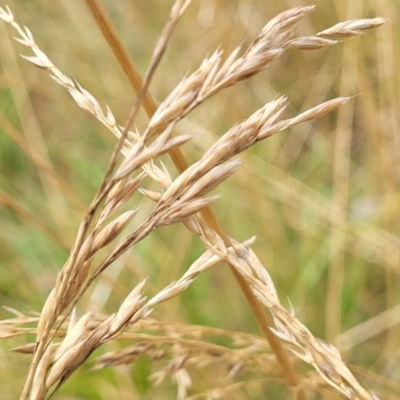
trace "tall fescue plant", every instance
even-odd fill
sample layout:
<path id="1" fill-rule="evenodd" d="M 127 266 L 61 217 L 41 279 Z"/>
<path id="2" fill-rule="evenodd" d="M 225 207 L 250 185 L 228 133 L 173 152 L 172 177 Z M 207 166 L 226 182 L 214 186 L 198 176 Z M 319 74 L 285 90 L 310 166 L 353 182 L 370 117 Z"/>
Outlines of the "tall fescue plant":
<path id="1" fill-rule="evenodd" d="M 149 91 L 152 83 L 163 84 L 158 75 L 168 45 L 174 46 L 173 34 L 190 1 L 176 0 L 154 48 L 143 81 L 99 0 L 87 0 L 87 6 L 137 96 L 124 126 L 117 123 L 120 117 L 111 106 L 103 106 L 94 94 L 64 72 L 41 47 L 30 30 L 19 25 L 9 7 L 0 8 L 0 18 L 10 25 L 17 41 L 26 48 L 22 58 L 43 70 L 70 94 L 75 103 L 94 117 L 119 140 L 113 152 L 104 149 L 101 153 L 104 172 L 94 177 L 92 198 L 82 199 L 62 175 L 63 165 L 54 166 L 34 122 L 23 127 L 24 137 L 8 122 L 2 123 L 6 132 L 38 169 L 34 178 L 44 186 L 49 215 L 41 219 L 3 192 L 1 202 L 24 220 L 31 223 L 68 253 L 61 268 L 37 301 L 44 303 L 38 316 L 9 309 L 16 317 L 2 321 L 2 338 L 27 337 L 27 343 L 13 348 L 15 352 L 31 354 L 24 382 L 20 382 L 21 399 L 41 399 L 53 396 L 73 379 L 84 380 L 77 370 L 87 359 L 93 370 L 132 364 L 144 377 L 130 377 L 126 370 L 119 370 L 113 378 L 120 381 L 120 395 L 154 398 L 227 398 L 231 396 L 260 398 L 263 392 L 279 398 L 289 396 L 299 399 L 342 396 L 352 399 L 372 399 L 398 389 L 392 381 L 382 381 L 371 390 L 342 359 L 339 349 L 357 343 L 354 332 L 365 332 L 377 320 L 370 320 L 340 336 L 342 303 L 347 304 L 343 285 L 346 246 L 354 247 L 354 253 L 376 258 L 380 247 L 396 253 L 386 262 L 395 271 L 398 250 L 390 233 L 348 222 L 351 135 L 347 134 L 357 92 L 353 81 L 342 77 L 339 96 L 331 96 L 332 90 L 309 90 L 320 99 L 297 113 L 283 95 L 272 95 L 261 108 L 226 130 L 217 138 L 185 121 L 193 113 L 201 121 L 201 110 L 213 103 L 222 119 L 224 112 L 217 97 L 261 73 L 271 65 L 272 73 L 283 76 L 276 66 L 290 62 L 291 52 L 323 49 L 387 23 L 385 18 L 351 19 L 303 36 L 298 34 L 298 25 L 309 18 L 315 6 L 300 6 L 277 13 L 249 43 L 223 51 L 221 46 L 211 51 L 201 63 L 173 85 L 157 106 Z M 302 313 L 306 320 L 325 319 L 327 340 L 335 341 L 336 347 L 322 339 L 295 314 L 298 304 L 280 300 L 268 262 L 259 256 L 254 239 L 244 237 L 253 225 L 237 230 L 240 239 L 225 234 L 210 207 L 228 200 L 239 203 L 249 201 L 247 191 L 225 192 L 225 180 L 238 171 L 242 163 L 237 155 L 279 132 L 305 124 L 313 130 L 312 121 L 340 107 L 339 111 L 333 163 L 333 187 L 332 204 L 313 192 L 300 168 L 297 183 L 271 166 L 275 187 L 274 196 L 284 198 L 290 207 L 308 211 L 306 220 L 288 215 L 289 225 L 300 231 L 315 217 L 329 228 L 329 241 L 318 243 L 319 253 L 328 253 L 330 265 L 326 279 L 326 312 L 310 318 L 306 310 Z M 192 321 L 199 303 L 208 302 L 207 284 L 200 280 L 208 273 L 224 281 L 215 298 L 230 310 L 232 299 L 242 291 L 265 337 L 246 333 L 246 329 L 199 326 Z M 268 231 L 278 231 L 275 244 L 283 234 L 281 222 L 274 222 L 276 215 L 271 214 L 272 221 L 257 241 L 268 244 Z M 74 235 L 63 231 L 70 223 L 66 204 L 71 204 L 71 210 L 82 210 L 87 207 L 79 223 L 67 229 Z M 184 226 L 186 231 L 170 230 L 165 243 L 148 241 L 154 234 L 178 224 Z M 91 181 L 91 164 L 101 157 L 95 155 L 76 168 Z M 317 285 L 323 274 L 306 267 L 302 280 L 311 280 Z M 197 143 L 196 157 L 189 166 L 183 152 L 193 142 Z M 148 387 L 148 376 L 158 387 L 171 377 L 177 388 L 176 393 L 166 386 L 157 389 Z M 218 275 L 222 265 L 228 265 L 239 286 L 226 282 L 230 275 Z M 198 11 L 199 21 L 205 24 L 213 6 L 209 4 Z M 176 299 L 182 297 L 189 321 L 183 324 Z M 190 234 L 199 239 L 203 247 L 189 254 Z M 248 203 L 254 216 L 265 211 L 259 199 L 259 204 Z M 300 161 L 302 150 L 282 147 L 280 157 L 291 151 Z M 160 303 L 171 304 L 168 315 L 150 315 L 161 309 Z M 388 296 L 394 302 L 394 287 L 387 275 Z M 170 154 L 179 174 L 174 172 L 168 160 L 160 157 Z M 11 90 L 17 114 L 24 110 Z M 349 49 L 343 67 L 351 65 L 353 57 Z M 200 281 L 202 287 L 190 296 L 185 297 Z M 185 269 L 179 272 L 174 265 L 179 259 Z M 153 278 L 145 268 L 154 263 Z M 150 118 L 147 122 L 140 112 L 142 107 Z M 367 362 L 358 374 L 366 376 Z M 274 263 L 284 265 L 286 260 L 277 258 Z M 111 397 L 117 396 L 110 382 Z M 79 389 L 78 394 L 85 397 L 85 389 Z M 200 376 L 205 373 L 208 384 Z"/>

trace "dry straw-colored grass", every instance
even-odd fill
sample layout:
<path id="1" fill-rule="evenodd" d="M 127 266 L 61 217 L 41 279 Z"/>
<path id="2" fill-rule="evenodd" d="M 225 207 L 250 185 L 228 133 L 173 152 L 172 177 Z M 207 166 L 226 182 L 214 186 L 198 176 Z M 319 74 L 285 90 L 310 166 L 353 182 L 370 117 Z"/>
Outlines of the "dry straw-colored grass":
<path id="1" fill-rule="evenodd" d="M 243 49 L 238 47 L 225 54 L 219 49 L 203 60 L 199 68 L 183 78 L 157 108 L 148 91 L 178 22 L 191 1 L 176 0 L 155 48 L 143 82 L 100 3 L 88 0 L 87 4 L 122 68 L 137 92 L 137 97 L 124 127 L 119 125 L 110 106 L 103 107 L 94 95 L 59 69 L 39 46 L 30 30 L 19 25 L 9 7 L 0 8 L 0 18 L 14 28 L 15 39 L 26 48 L 22 57 L 49 74 L 54 81 L 67 90 L 77 105 L 92 115 L 119 139 L 103 178 L 80 223 L 66 262 L 59 272 L 39 316 L 32 318 L 17 312 L 16 317 L 2 322 L 1 338 L 35 334 L 36 341 L 16 347 L 14 351 L 32 356 L 20 399 L 44 399 L 54 395 L 76 372 L 94 352 L 111 344 L 131 343 L 99 356 L 91 368 L 96 371 L 108 366 L 134 363 L 141 357 L 166 361 L 163 369 L 151 374 L 156 386 L 171 376 L 177 384 L 177 398 L 227 398 L 243 387 L 254 385 L 268 388 L 271 383 L 289 386 L 296 399 L 314 398 L 314 393 L 333 398 L 340 394 L 350 399 L 378 399 L 363 381 L 356 378 L 336 347 L 316 337 L 295 314 L 281 303 L 271 275 L 252 247 L 255 239 L 239 240 L 226 236 L 209 207 L 221 196 L 210 193 L 237 171 L 241 163 L 237 156 L 257 143 L 289 128 L 312 121 L 354 101 L 353 97 L 338 97 L 318 103 L 290 118 L 283 117 L 288 104 L 286 96 L 276 96 L 242 122 L 236 124 L 211 144 L 190 167 L 179 148 L 203 134 L 186 132 L 176 134 L 178 123 L 201 105 L 224 90 L 258 74 L 291 50 L 319 50 L 387 23 L 380 17 L 345 21 L 312 35 L 296 37 L 297 25 L 314 11 L 315 6 L 299 6 L 280 13 L 264 26 L 259 35 Z M 148 294 L 148 276 L 130 276 L 130 293 L 107 315 L 97 314 L 85 300 L 113 264 L 126 262 L 126 253 L 159 229 L 173 224 L 182 224 L 203 243 L 203 254 L 192 261 L 180 277 L 173 277 L 152 295 Z M 245 296 L 266 338 L 192 325 L 180 325 L 148 318 L 156 306 L 179 296 L 191 286 L 197 277 L 212 269 L 218 270 L 222 264 L 228 264 Z M 299 187 L 294 195 L 295 203 L 309 202 L 313 212 L 324 214 L 329 209 L 332 233 L 335 243 L 343 242 L 346 220 L 339 205 L 346 201 L 346 195 L 340 195 L 333 205 L 325 204 Z M 189 394 L 192 383 L 190 371 L 206 367 L 221 375 L 221 367 L 228 371 L 220 388 Z M 41 168 L 46 179 L 59 182 L 45 158 L 31 155 L 33 162 Z M 180 174 L 175 177 L 159 159 L 165 153 L 170 154 Z M 290 196 L 291 186 L 284 179 L 275 181 L 278 195 Z M 4 203 L 23 216 L 30 215 L 4 194 Z M 143 105 L 149 117 L 149 122 L 139 129 L 139 111 Z M 143 213 L 131 200 L 134 196 L 149 200 Z M 383 236 L 373 239 L 373 232 L 363 231 L 362 243 L 371 240 L 376 246 Z M 311 366 L 314 372 L 295 370 L 296 358 Z M 208 340 L 207 335 L 227 339 L 229 343 L 223 347 Z M 243 369 L 253 374 L 248 380 L 234 381 L 236 375 Z M 32 214 L 31 221 L 51 233 L 51 229 Z M 335 257 L 333 269 L 341 279 L 340 258 Z M 328 291 L 331 301 L 338 286 L 332 280 Z M 327 327 L 337 331 L 337 320 L 327 318 Z M 338 167 L 334 181 L 343 177 L 343 171 Z M 268 319 L 262 308 L 267 309 L 273 320 Z M 22 144 L 26 141 L 14 134 Z M 331 218 L 336 211 L 339 218 Z"/>

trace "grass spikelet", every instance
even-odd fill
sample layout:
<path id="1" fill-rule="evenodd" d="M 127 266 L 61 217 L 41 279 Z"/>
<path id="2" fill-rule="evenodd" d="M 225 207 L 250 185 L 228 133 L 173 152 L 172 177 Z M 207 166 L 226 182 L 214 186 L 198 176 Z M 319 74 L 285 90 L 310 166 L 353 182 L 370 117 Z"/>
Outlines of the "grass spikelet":
<path id="1" fill-rule="evenodd" d="M 91 77 L 80 73 L 88 63 L 77 58 L 76 79 L 61 71 L 71 68 L 52 52 L 27 28 L 17 24 L 10 7 L 0 7 L 0 19 L 12 28 L 18 46 L 23 46 L 23 67 L 45 76 L 68 93 L 69 102 L 78 107 L 72 121 L 80 121 L 82 109 L 116 138 L 114 149 L 93 144 L 99 164 L 107 157 L 109 162 L 79 190 L 73 188 L 77 176 L 97 169 L 89 153 L 83 162 L 75 160 L 71 142 L 66 140 L 65 153 L 48 160 L 35 147 L 22 111 L 37 97 L 47 97 L 35 87 L 23 90 L 30 96 L 20 97 L 11 77 L 3 80 L 10 93 L 10 115 L 21 121 L 22 134 L 0 115 L 0 126 L 38 169 L 21 182 L 11 166 L 7 171 L 16 181 L 15 191 L 8 182 L 6 188 L 24 195 L 27 207 L 1 190 L 0 202 L 22 221 L 33 225 L 54 242 L 50 248 L 62 244 L 63 256 L 55 255 L 56 271 L 46 267 L 47 257 L 20 273 L 21 279 L 29 276 L 48 285 L 39 290 L 34 307 L 42 310 L 32 316 L 8 309 L 15 316 L 0 322 L 0 339 L 31 338 L 13 348 L 13 353 L 28 354 L 31 362 L 24 381 L 18 380 L 20 399 L 50 399 L 58 393 L 68 396 L 70 376 L 91 380 L 109 366 L 132 365 L 139 369 L 143 358 L 151 365 L 142 377 L 128 378 L 113 371 L 131 397 L 156 398 L 156 385 L 162 398 L 193 399 L 234 397 L 240 399 L 283 396 L 303 400 L 324 396 L 363 400 L 376 399 L 396 386 L 388 377 L 386 386 L 366 376 L 370 354 L 362 355 L 358 374 L 347 364 L 355 332 L 365 331 L 366 322 L 335 338 L 321 333 L 325 327 L 346 325 L 328 314 L 324 326 L 320 296 L 343 293 L 338 305 L 360 302 L 344 281 L 344 262 L 350 254 L 384 264 L 385 300 L 395 311 L 397 302 L 393 276 L 398 263 L 397 228 L 392 221 L 396 202 L 396 174 L 382 174 L 385 212 L 373 214 L 376 220 L 382 219 L 384 228 L 353 223 L 348 200 L 363 190 L 358 186 L 353 194 L 348 176 L 362 163 L 352 157 L 350 123 L 355 125 L 353 136 L 377 126 L 370 96 L 362 105 L 366 123 L 353 102 L 360 86 L 355 73 L 336 90 L 331 58 L 330 46 L 356 46 L 341 42 L 389 22 L 384 17 L 349 19 L 312 34 L 314 5 L 304 5 L 281 12 L 255 31 L 251 23 L 241 37 L 251 39 L 239 48 L 235 30 L 230 43 L 211 42 L 205 58 L 197 35 L 195 50 L 183 50 L 184 57 L 176 57 L 174 34 L 183 39 L 178 22 L 187 29 L 191 13 L 197 13 L 190 23 L 204 25 L 220 5 L 191 4 L 191 0 L 175 0 L 165 21 L 151 55 L 146 53 L 147 70 L 142 80 L 100 0 L 85 0 L 88 8 L 137 96 L 128 111 L 121 84 L 118 109 L 112 96 L 104 95 Z M 190 60 L 190 73 L 174 75 L 175 86 L 162 85 L 161 65 L 167 69 L 170 56 L 179 71 L 179 59 Z M 299 58 L 311 72 L 317 52 L 301 53 L 318 49 L 327 59 L 312 84 L 298 66 Z M 397 141 L 376 137 L 384 165 L 394 158 Z M 275 78 L 259 78 L 269 66 L 279 82 L 286 74 L 291 83 L 279 95 L 274 91 Z M 217 134 L 212 108 L 203 129 L 192 129 L 195 120 L 203 120 L 207 106 L 213 102 L 222 130 Z M 290 135 L 271 139 L 261 155 L 254 145 L 288 128 Z M 118 86 L 121 78 L 109 72 L 103 84 Z M 235 299 L 240 290 L 245 295 L 251 314 Z M 226 264 L 239 286 L 233 286 L 221 267 Z M 47 114 L 42 126 L 56 126 L 62 133 L 64 124 L 48 120 Z M 101 375 L 90 396 L 99 395 L 105 375 Z M 244 86 L 243 96 L 227 97 L 226 88 L 235 91 Z M 231 212 L 237 204 L 248 208 L 248 222 L 241 212 Z M 388 334 L 387 349 L 395 349 L 399 339 Z M 58 201 L 45 190 L 61 186 Z M 88 377 L 79 367 L 90 364 L 95 373 Z M 235 180 L 246 190 L 227 192 Z M 372 172 L 362 172 L 362 182 L 374 181 Z M 158 108 L 150 92 L 160 86 Z M 44 197 L 30 188 L 40 183 L 45 189 Z M 332 200 L 316 193 L 313 187 L 322 187 Z M 52 213 L 40 219 L 35 211 L 50 209 Z M 337 121 L 338 134 L 324 137 Z M 118 398 L 122 392 L 109 386 L 110 396 Z M 169 155 L 179 172 L 173 171 L 164 156 Z M 332 161 L 329 156 L 329 140 L 335 140 Z M 223 121 L 225 107 L 237 109 Z M 61 4 L 73 16 L 75 5 Z M 9 214 L 3 214 L 8 226 L 14 232 Z M 29 235 L 27 248 L 48 248 L 34 245 Z M 39 100 L 33 109 L 43 118 Z M 365 299 L 374 291 L 364 287 L 362 291 Z M 219 223 L 211 206 L 224 216 Z M 256 322 L 264 336 L 245 332 L 257 330 Z M 331 260 L 320 261 L 328 248 Z M 355 320 L 361 317 L 352 309 L 348 313 Z M 278 211 L 273 203 L 277 198 L 283 203 Z M 347 279 L 359 280 L 350 273 L 360 266 L 353 266 Z M 299 35 L 304 25 L 308 24 L 306 36 Z M 281 298 L 290 293 L 289 307 Z M 384 92 L 376 95 L 384 106 Z M 143 6 L 132 4 L 125 6 L 137 10 Z M 387 331 L 394 323 L 385 325 L 379 332 Z M 191 322 L 171 322 L 187 317 Z M 333 179 L 333 188 L 323 184 Z M 308 262 L 309 253 L 319 253 Z M 333 165 L 332 177 L 325 172 Z M 182 153 L 188 151 L 191 164 Z M 25 248 L 15 234 L 20 249 Z M 343 59 L 344 73 L 349 64 Z M 146 110 L 147 121 L 139 110 Z M 362 333 L 363 342 L 371 337 Z M 307 99 L 299 106 L 299 97 Z M 94 132 L 84 126 L 82 132 Z"/>

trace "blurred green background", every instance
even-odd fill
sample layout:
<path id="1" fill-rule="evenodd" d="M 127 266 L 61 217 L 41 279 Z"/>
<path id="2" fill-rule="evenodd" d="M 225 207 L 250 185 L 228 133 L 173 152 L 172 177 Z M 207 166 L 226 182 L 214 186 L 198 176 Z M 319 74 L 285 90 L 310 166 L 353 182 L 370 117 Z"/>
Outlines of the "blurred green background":
<path id="1" fill-rule="evenodd" d="M 400 200 L 399 133 L 400 81 L 399 74 L 400 3 L 396 0 L 315 0 L 316 10 L 298 26 L 298 36 L 312 35 L 345 19 L 380 16 L 392 21 L 376 30 L 320 51 L 288 51 L 266 71 L 215 96 L 178 125 L 180 131 L 201 131 L 200 136 L 182 148 L 191 164 L 232 125 L 243 120 L 278 94 L 286 94 L 291 102 L 284 116 L 290 117 L 333 97 L 359 95 L 336 112 L 277 135 L 245 152 L 240 170 L 215 191 L 223 196 L 212 206 L 226 234 L 242 241 L 254 235 L 258 236 L 253 248 L 273 278 L 283 305 L 292 303 L 297 316 L 316 336 L 337 344 L 347 362 L 358 365 L 356 375 L 385 398 L 395 399 L 399 397 L 400 365 L 400 294 L 399 271 Z M 66 91 L 41 71 L 18 56 L 31 53 L 12 39 L 16 32 L 0 22 L 0 304 L 25 312 L 40 311 L 73 242 L 81 217 L 95 193 L 108 164 L 116 140 L 103 126 L 77 107 Z M 103 104 L 108 104 L 122 126 L 136 98 L 82 1 L 8 0 L 17 22 L 30 28 L 39 46 L 61 71 L 74 78 Z M 192 3 L 179 24 L 149 91 L 161 102 L 187 72 L 192 71 L 219 46 L 227 54 L 239 45 L 245 47 L 257 36 L 264 24 L 280 12 L 306 2 L 298 0 L 267 2 L 259 0 L 201 0 Z M 148 295 L 155 294 L 172 280 L 178 279 L 203 250 L 203 245 L 180 225 L 157 230 L 102 276 L 77 311 L 113 312 L 141 277 L 149 277 Z M 164 321 L 181 322 L 261 334 L 227 266 L 202 274 L 181 297 L 156 307 L 153 316 Z M 177 398 L 174 385 L 153 389 L 146 379 L 161 366 L 142 359 L 137 365 L 89 373 L 81 368 L 56 397 L 61 399 L 110 398 L 155 399 Z M 137 66 L 143 76 L 158 38 L 168 16 L 172 1 L 102 1 Z M 0 384 L 4 400 L 18 398 L 30 357 L 11 353 L 6 350 L 34 340 L 32 336 L 0 341 Z M 287 398 L 283 383 L 248 391 L 240 389 L 231 398 Z M 137 194 L 130 203 L 146 212 L 151 205 Z M 202 390 L 217 386 L 211 374 L 200 377 Z M 177 173 L 167 157 L 163 161 L 173 176 Z M 139 131 L 146 125 L 144 112 L 138 120 Z M 2 310 L 1 319 L 10 318 L 10 314 Z"/>

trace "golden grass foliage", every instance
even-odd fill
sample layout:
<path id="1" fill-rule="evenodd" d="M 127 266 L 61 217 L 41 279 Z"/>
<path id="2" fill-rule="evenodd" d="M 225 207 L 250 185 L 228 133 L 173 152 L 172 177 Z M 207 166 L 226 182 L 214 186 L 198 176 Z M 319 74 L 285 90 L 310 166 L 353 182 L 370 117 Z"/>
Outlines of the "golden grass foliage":
<path id="1" fill-rule="evenodd" d="M 394 1 L 325 1 L 315 5 L 239 1 L 104 2 L 90 0 L 54 3 L 13 1 L 0 8 L 2 87 L 0 119 L 0 173 L 1 262 L 0 295 L 4 310 L 0 327 L 1 347 L 14 352 L 5 354 L 0 365 L 2 395 L 6 399 L 90 398 L 177 399 L 258 399 L 262 398 L 325 399 L 395 399 L 400 396 L 399 329 L 399 171 L 397 47 L 399 5 Z"/>

